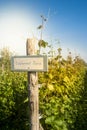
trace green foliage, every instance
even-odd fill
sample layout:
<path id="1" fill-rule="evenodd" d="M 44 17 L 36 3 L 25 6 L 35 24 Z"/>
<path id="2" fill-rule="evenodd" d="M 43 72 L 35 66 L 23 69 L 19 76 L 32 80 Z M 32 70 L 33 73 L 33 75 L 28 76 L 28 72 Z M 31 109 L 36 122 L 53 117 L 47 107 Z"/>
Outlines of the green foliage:
<path id="1" fill-rule="evenodd" d="M 39 50 L 38 54 L 39 53 L 40 55 L 41 47 L 43 48 L 46 48 L 48 46 L 48 42 L 47 42 L 43 40 L 39 40 L 38 44 L 39 48 L 38 52 Z"/>
<path id="2" fill-rule="evenodd" d="M 48 72 L 44 73 L 39 73 L 39 83 L 43 85 L 40 89 L 39 94 L 40 100 L 39 105 L 40 103 L 40 112 L 42 116 L 40 120 L 44 130 L 87 130 L 86 126 L 87 120 L 86 121 L 87 113 L 87 73 L 86 71 L 87 65 L 83 60 L 76 56 L 73 60 L 71 53 L 69 53 L 66 60 L 62 58 L 61 51 L 63 50 L 60 48 L 58 48 L 58 53 L 55 57 L 49 58 L 48 65 Z M 5 49 L 1 51 L 0 66 L 0 130 L 28 130 L 29 128 L 29 123 L 28 119 L 29 114 L 28 109 L 29 111 L 28 105 L 28 101 L 27 80 L 27 75 L 26 73 L 12 72 L 10 69 L 10 58 L 12 54 L 10 53 L 8 49 L 4 48 Z"/>
<path id="3" fill-rule="evenodd" d="M 78 105 L 78 113 L 76 117 L 76 122 L 75 120 L 74 127 L 75 125 L 74 129 L 71 130 L 87 130 L 87 117 L 86 119 L 87 115 L 87 72 L 86 70 L 84 81 L 84 87 L 85 85 L 84 89 L 81 94 L 82 95 Z"/>
<path id="4" fill-rule="evenodd" d="M 82 95 L 83 90 L 84 92 L 84 85 L 85 69 L 83 60 L 78 57 L 75 57 L 75 59 L 72 59 L 71 54 L 70 52 L 69 55 L 67 58 L 67 60 L 64 60 L 61 55 L 61 50 L 59 47 L 58 51 L 58 55 L 55 57 L 51 59 L 49 59 L 49 68 L 48 72 L 44 74 L 40 73 L 39 76 L 39 82 L 42 83 L 42 87 L 40 89 L 40 110 L 43 116 L 41 120 L 41 122 L 45 130 L 70 130 L 75 128 L 74 125 L 76 118 L 78 114 L 78 106 L 81 105 L 80 102 Z"/>
<path id="5" fill-rule="evenodd" d="M 40 47 L 44 47 L 44 48 L 49 44 L 47 42 L 43 40 L 39 40 L 38 45 Z"/>
<path id="6" fill-rule="evenodd" d="M 10 67 L 10 54 L 8 50 L 7 49 L 3 49 L 5 50 L 2 50 L 0 64 L 0 129 L 3 130 L 27 130 L 28 128 L 28 110 L 27 112 L 28 106 L 28 102 L 26 102 L 27 96 L 27 78 L 25 73 L 11 72 Z"/>

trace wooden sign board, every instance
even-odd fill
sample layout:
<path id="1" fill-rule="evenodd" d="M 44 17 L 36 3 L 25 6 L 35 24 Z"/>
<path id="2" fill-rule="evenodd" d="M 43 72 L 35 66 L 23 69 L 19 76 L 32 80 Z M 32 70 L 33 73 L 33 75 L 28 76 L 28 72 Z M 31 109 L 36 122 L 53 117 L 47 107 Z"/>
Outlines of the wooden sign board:
<path id="1" fill-rule="evenodd" d="M 44 72 L 48 70 L 47 56 L 45 54 L 44 56 L 40 55 L 41 56 L 37 55 L 32 55 L 28 56 L 15 56 L 11 58 L 11 70 L 14 71 L 23 71 L 36 72 L 40 71 Z"/>

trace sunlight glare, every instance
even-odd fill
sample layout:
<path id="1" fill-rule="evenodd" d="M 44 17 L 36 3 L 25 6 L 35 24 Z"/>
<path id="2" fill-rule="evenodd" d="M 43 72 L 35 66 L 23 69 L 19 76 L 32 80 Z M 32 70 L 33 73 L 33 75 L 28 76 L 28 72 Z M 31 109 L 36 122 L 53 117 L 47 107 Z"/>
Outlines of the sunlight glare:
<path id="1" fill-rule="evenodd" d="M 6 46 L 10 47 L 10 50 L 18 52 L 23 54 L 23 51 L 25 51 L 26 45 L 25 46 L 26 42 L 26 39 L 30 37 L 32 37 L 33 33 L 34 34 L 33 30 L 35 30 L 37 25 L 33 22 L 36 21 L 32 18 L 32 14 L 28 14 L 22 13 L 22 11 L 17 10 L 14 12 L 13 13 L 10 9 L 8 12 L 5 11 L 0 19 L 0 47 L 4 48 L 2 47 Z"/>

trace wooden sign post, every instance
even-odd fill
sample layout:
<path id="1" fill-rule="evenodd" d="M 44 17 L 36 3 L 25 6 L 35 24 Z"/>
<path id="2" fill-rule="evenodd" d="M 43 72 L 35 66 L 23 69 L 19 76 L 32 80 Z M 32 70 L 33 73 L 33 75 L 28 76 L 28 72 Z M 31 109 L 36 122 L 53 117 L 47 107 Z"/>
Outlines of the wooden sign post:
<path id="1" fill-rule="evenodd" d="M 38 77 L 37 72 L 28 72 L 28 84 L 29 98 L 29 111 L 30 125 L 30 130 L 39 130 L 39 107 L 38 103 L 39 105 L 38 90 Z M 28 45 L 26 45 L 27 55 L 34 55 L 36 50 L 35 49 L 34 44 L 32 39 L 28 39 L 26 44 Z"/>
<path id="2" fill-rule="evenodd" d="M 35 49 L 35 40 L 33 39 L 27 39 L 26 48 L 26 50 L 27 56 L 16 56 L 12 57 L 11 62 L 11 69 L 14 71 L 27 71 L 28 75 L 27 73 L 28 77 L 28 85 L 29 101 L 29 125 L 30 123 L 29 127 L 30 126 L 29 130 L 41 130 L 43 129 L 39 127 L 39 103 L 38 88 L 38 73 L 36 73 L 40 71 L 44 72 L 47 71 L 48 67 L 47 69 L 47 56 L 35 55 L 36 50 Z"/>

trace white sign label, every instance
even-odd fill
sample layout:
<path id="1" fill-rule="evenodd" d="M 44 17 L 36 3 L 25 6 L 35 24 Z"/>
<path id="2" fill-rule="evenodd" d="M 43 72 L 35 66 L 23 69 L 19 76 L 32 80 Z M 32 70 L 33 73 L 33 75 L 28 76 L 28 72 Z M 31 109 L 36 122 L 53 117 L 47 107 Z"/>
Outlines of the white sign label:
<path id="1" fill-rule="evenodd" d="M 47 69 L 47 59 L 45 55 L 45 57 L 43 56 L 18 56 L 20 57 L 15 56 L 17 57 L 12 57 L 12 70 L 14 70 L 18 71 L 16 70 L 21 71 L 46 71 Z"/>

